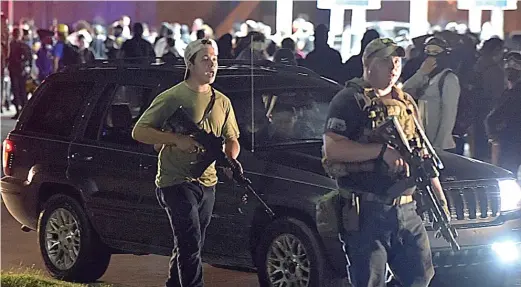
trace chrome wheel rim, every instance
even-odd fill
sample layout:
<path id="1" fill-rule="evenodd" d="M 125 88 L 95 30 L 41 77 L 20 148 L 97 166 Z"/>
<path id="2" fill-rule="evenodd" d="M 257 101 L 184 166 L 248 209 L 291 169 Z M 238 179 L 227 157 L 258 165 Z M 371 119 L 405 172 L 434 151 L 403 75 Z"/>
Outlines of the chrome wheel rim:
<path id="1" fill-rule="evenodd" d="M 78 221 L 70 211 L 62 208 L 57 208 L 50 216 L 46 223 L 45 240 L 45 244 L 48 257 L 54 266 L 61 270 L 66 270 L 71 268 L 77 261 L 80 249 L 81 236 Z"/>
<path id="2" fill-rule="evenodd" d="M 304 245 L 296 236 L 289 234 L 283 234 L 274 239 L 268 251 L 266 266 L 269 279 L 272 286 L 277 287 L 301 287 L 309 286 L 311 271 L 310 262 Z"/>

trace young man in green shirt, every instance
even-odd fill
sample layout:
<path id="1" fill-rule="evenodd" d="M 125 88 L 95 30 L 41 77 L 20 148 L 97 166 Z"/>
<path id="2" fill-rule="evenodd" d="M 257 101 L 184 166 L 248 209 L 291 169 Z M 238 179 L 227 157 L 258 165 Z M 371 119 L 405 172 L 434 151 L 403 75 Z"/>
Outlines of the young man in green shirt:
<path id="1" fill-rule="evenodd" d="M 138 121 L 133 131 L 133 138 L 146 144 L 161 145 L 159 153 L 158 170 L 155 182 L 157 187 L 156 194 L 161 205 L 166 211 L 169 217 L 174 236 L 174 247 L 170 265 L 170 274 L 165 286 L 179 286 L 188 287 L 203 286 L 203 273 L 201 255 L 206 229 L 209 224 L 215 200 L 215 186 L 218 181 L 214 162 L 201 174 L 194 174 L 194 168 L 203 152 L 202 146 L 189 136 L 161 130 L 165 122 L 181 105 L 188 113 L 194 122 L 205 130 L 225 139 L 224 148 L 227 157 L 239 164 L 236 159 L 240 150 L 238 139 L 239 131 L 231 101 L 224 95 L 210 86 L 214 82 L 217 71 L 217 44 L 212 40 L 201 39 L 190 43 L 185 50 L 184 57 L 187 68 L 185 80 L 157 96 Z"/>

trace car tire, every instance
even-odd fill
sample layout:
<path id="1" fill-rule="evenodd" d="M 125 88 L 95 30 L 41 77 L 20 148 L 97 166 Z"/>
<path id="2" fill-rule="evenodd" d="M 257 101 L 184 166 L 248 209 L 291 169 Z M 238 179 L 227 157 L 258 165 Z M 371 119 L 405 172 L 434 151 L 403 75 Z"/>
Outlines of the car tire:
<path id="1" fill-rule="evenodd" d="M 316 234 L 307 224 L 300 220 L 293 218 L 282 218 L 275 221 L 267 227 L 261 238 L 256 250 L 256 263 L 259 283 L 261 287 L 296 286 L 308 287 L 343 286 L 334 280 L 341 281 L 340 278 L 335 279 L 329 267 Z M 283 274 L 268 267 L 268 258 L 277 261 L 274 257 L 281 257 L 274 253 L 273 249 L 275 245 L 279 246 L 278 252 L 280 256 L 281 247 L 288 251 L 288 246 L 297 247 L 292 254 L 286 253 L 284 256 L 294 257 L 279 261 L 290 274 Z M 297 280 L 296 277 L 305 277 L 307 280 L 302 280 L 296 284 L 277 284 L 277 280 L 281 280 L 282 277 Z"/>
<path id="2" fill-rule="evenodd" d="M 39 217 L 38 224 L 38 242 L 41 254 L 46 267 L 51 276 L 61 280 L 77 282 L 93 282 L 100 278 L 106 271 L 110 262 L 111 254 L 109 250 L 100 240 L 97 234 L 90 223 L 81 205 L 73 198 L 62 194 L 58 194 L 53 196 L 46 201 Z M 67 251 L 68 257 L 64 251 Z"/>

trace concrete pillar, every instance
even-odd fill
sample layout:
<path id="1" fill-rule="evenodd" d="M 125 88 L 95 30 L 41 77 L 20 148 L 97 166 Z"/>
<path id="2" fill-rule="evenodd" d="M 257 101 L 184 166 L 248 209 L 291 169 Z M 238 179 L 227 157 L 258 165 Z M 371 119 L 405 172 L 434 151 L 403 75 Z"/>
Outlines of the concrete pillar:
<path id="1" fill-rule="evenodd" d="M 14 0 L 9 0 L 8 3 L 8 21 L 10 25 L 13 25 L 14 23 Z"/>
<path id="2" fill-rule="evenodd" d="M 468 26 L 471 32 L 475 33 L 479 33 L 481 31 L 482 21 L 482 10 L 477 8 L 471 8 L 470 10 L 469 8 L 469 13 L 468 18 L 469 16 Z"/>
<path id="3" fill-rule="evenodd" d="M 415 0 L 410 2 L 410 20 L 409 18 L 410 26 L 410 37 L 412 38 L 417 37 L 423 35 L 427 32 L 429 27 L 428 16 L 428 0 Z"/>
<path id="4" fill-rule="evenodd" d="M 335 38 L 335 36 L 342 34 L 342 33 L 344 29 L 344 20 L 345 10 L 342 8 L 336 8 L 330 10 L 329 32 L 328 43 L 331 48 L 334 44 Z"/>
<path id="5" fill-rule="evenodd" d="M 504 37 L 504 11 L 499 8 L 498 8 L 491 10 L 491 24 L 493 28 L 494 33 L 493 34 L 503 39 Z"/>
<path id="6" fill-rule="evenodd" d="M 276 0 L 276 30 L 275 32 L 283 34 L 287 37 L 292 34 L 293 12 L 293 0 Z"/>

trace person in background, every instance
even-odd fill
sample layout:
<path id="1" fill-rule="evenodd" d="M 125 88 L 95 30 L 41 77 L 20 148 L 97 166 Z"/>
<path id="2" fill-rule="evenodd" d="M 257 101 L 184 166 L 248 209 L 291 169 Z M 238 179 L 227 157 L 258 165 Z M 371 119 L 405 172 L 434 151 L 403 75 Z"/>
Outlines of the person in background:
<path id="1" fill-rule="evenodd" d="M 181 39 L 187 46 L 191 41 L 190 31 L 188 26 L 183 24 L 182 26 L 181 24 L 180 34 L 181 32 Z"/>
<path id="2" fill-rule="evenodd" d="M 97 24 L 93 26 L 94 30 L 94 35 L 91 46 L 93 52 L 96 59 L 107 59 L 107 56 L 105 44 L 104 44 L 107 38 L 106 34 L 105 29 L 102 25 Z"/>
<path id="3" fill-rule="evenodd" d="M 203 29 L 204 22 L 203 19 L 199 18 L 196 18 L 193 22 L 192 24 L 190 37 L 190 41 L 194 41 L 197 40 L 197 31 Z"/>
<path id="4" fill-rule="evenodd" d="M 277 63 L 288 65 L 297 65 L 297 62 L 294 51 L 291 50 L 286 48 L 281 48 L 276 51 L 274 55 L 274 62 Z"/>
<path id="5" fill-rule="evenodd" d="M 343 65 L 343 69 L 344 81 L 348 81 L 354 78 L 358 78 L 362 77 L 363 73 L 362 55 L 365 49 L 370 42 L 375 39 L 380 38 L 379 34 L 375 29 L 370 29 L 365 32 L 361 41 L 361 49 L 360 53 L 349 58 Z"/>
<path id="6" fill-rule="evenodd" d="M 7 65 L 7 61 L 9 53 L 9 33 L 8 20 L 6 16 L 1 11 L 0 13 L 1 21 L 0 25 L 1 33 L 1 40 L 0 71 L 0 90 L 1 96 L 0 94 L 1 103 L 0 112 L 3 112 L 3 106 L 8 110 L 10 109 L 9 96 L 10 98 L 10 91 L 6 91 L 6 86 L 4 81 L 5 71 Z"/>
<path id="7" fill-rule="evenodd" d="M 521 164 L 521 69 L 521 54 L 517 52 L 510 52 L 505 57 L 505 71 L 508 87 L 504 92 L 499 102 L 486 118 L 485 123 L 488 138 L 492 146 L 491 163 L 497 165 L 510 171 L 516 175 Z"/>
<path id="8" fill-rule="evenodd" d="M 303 53 L 299 51 L 297 51 L 295 41 L 291 38 L 288 37 L 288 38 L 283 39 L 281 43 L 281 48 L 284 49 L 288 49 L 294 53 L 295 54 L 295 58 L 296 60 L 303 59 L 304 57 Z"/>
<path id="9" fill-rule="evenodd" d="M 38 80 L 40 83 L 48 76 L 53 73 L 53 65 L 52 48 L 53 50 L 52 43 L 53 43 L 52 38 L 54 33 L 52 31 L 44 29 L 40 29 L 36 32 L 41 40 L 41 46 L 37 53 L 36 66 L 38 70 Z"/>
<path id="10" fill-rule="evenodd" d="M 237 57 L 238 60 L 248 60 L 259 61 L 268 59 L 268 55 L 266 51 L 266 46 L 265 42 L 266 42 L 265 36 L 261 33 L 253 31 L 249 33 L 246 37 L 241 40 L 246 42 L 249 45 L 243 49 Z"/>
<path id="11" fill-rule="evenodd" d="M 504 41 L 498 38 L 492 38 L 484 42 L 483 46 L 480 52 L 481 55 L 476 64 L 475 71 L 475 77 L 472 81 L 474 96 L 476 100 L 476 119 L 474 122 L 472 132 L 472 156 L 477 159 L 485 161 L 489 161 L 490 157 L 490 149 L 484 123 L 487 116 L 493 107 L 497 103 L 506 87 L 505 82 L 505 74 L 503 61 L 504 51 Z"/>
<path id="12" fill-rule="evenodd" d="M 122 33 L 122 37 L 126 38 L 124 39 L 128 39 L 132 38 L 132 34 L 130 28 L 131 20 L 129 16 L 125 15 L 123 15 L 120 20 L 119 22 L 123 29 Z"/>
<path id="13" fill-rule="evenodd" d="M 69 29 L 67 25 L 63 24 L 58 24 L 57 26 L 56 35 L 57 41 L 53 48 L 53 54 L 52 54 L 54 62 L 53 63 L 53 73 L 57 72 L 67 64 L 63 62 L 64 57 L 64 52 L 66 48 L 65 46 L 68 44 L 67 40 L 66 40 L 69 33 Z"/>
<path id="14" fill-rule="evenodd" d="M 168 45 L 168 39 L 173 39 L 174 35 L 173 37 L 174 32 L 171 27 L 172 26 L 168 23 L 163 23 L 162 27 L 161 28 L 161 37 L 156 41 L 154 46 L 154 50 L 156 57 L 161 57 L 168 53 L 170 49 Z"/>
<path id="15" fill-rule="evenodd" d="M 118 56 L 120 52 L 122 46 L 125 41 L 125 39 L 122 35 L 123 30 L 123 26 L 118 25 L 114 27 L 113 26 L 113 31 L 112 35 L 109 35 L 105 41 L 105 45 L 106 53 L 108 59 L 116 59 Z"/>
<path id="16" fill-rule="evenodd" d="M 217 42 L 219 53 L 219 58 L 222 59 L 234 59 L 233 47 L 232 40 L 232 35 L 228 33 L 220 37 Z"/>
<path id="17" fill-rule="evenodd" d="M 460 89 L 458 77 L 450 68 L 450 60 L 449 56 L 452 49 L 446 41 L 440 37 L 436 36 L 427 39 L 425 44 L 424 53 L 427 57 L 418 71 L 408 80 L 404 84 L 403 89 L 417 100 L 423 124 L 427 136 L 434 147 L 446 150 L 454 149 L 456 146 L 452 133 L 455 124 L 460 93 Z"/>
<path id="18" fill-rule="evenodd" d="M 341 81 L 342 77 L 341 73 L 342 61 L 340 53 L 328 45 L 328 29 L 325 25 L 321 24 L 317 26 L 315 33 L 314 46 L 314 50 L 307 55 L 305 61 L 305 66 L 309 68 L 322 76 L 338 81 Z"/>
<path id="19" fill-rule="evenodd" d="M 196 33 L 196 37 L 199 41 L 199 39 L 204 39 L 206 37 L 205 32 L 205 30 L 203 29 L 201 29 L 197 31 Z"/>
<path id="20" fill-rule="evenodd" d="M 21 111 L 27 102 L 27 94 L 25 85 L 31 71 L 32 59 L 31 48 L 21 39 L 21 29 L 17 28 L 14 28 L 12 34 L 12 39 L 9 47 L 8 68 L 11 81 L 11 88 L 13 93 L 16 113 L 11 119 L 17 119 Z"/>
<path id="21" fill-rule="evenodd" d="M 94 54 L 90 49 L 88 45 L 88 42 L 87 44 L 85 38 L 82 34 L 78 34 L 78 50 L 80 58 L 80 62 L 84 64 L 85 63 L 89 63 L 94 61 L 95 59 Z"/>
<path id="22" fill-rule="evenodd" d="M 143 34 L 143 28 L 142 24 L 138 22 L 134 24 L 133 29 L 133 35 L 132 39 L 126 40 L 123 44 L 121 48 L 121 53 L 120 58 L 130 58 L 128 59 L 137 58 L 155 58 L 155 54 L 154 49 L 151 43 L 146 40 L 142 38 Z M 141 60 L 127 60 L 130 62 L 138 62 Z"/>

